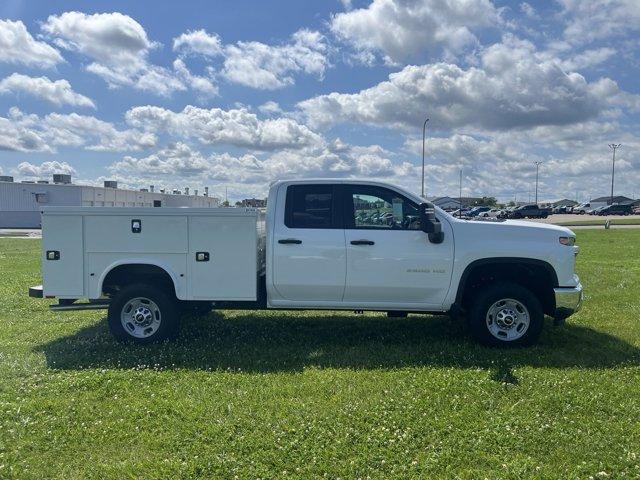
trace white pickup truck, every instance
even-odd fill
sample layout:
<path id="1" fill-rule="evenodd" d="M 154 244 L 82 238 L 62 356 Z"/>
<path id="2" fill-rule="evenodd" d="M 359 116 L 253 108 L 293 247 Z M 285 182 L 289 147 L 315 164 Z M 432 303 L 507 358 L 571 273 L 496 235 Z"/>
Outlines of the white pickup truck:
<path id="1" fill-rule="evenodd" d="M 578 249 L 573 232 L 566 228 L 523 221 L 471 221 L 455 218 L 406 190 L 377 181 L 324 180 L 277 181 L 270 188 L 266 214 L 250 209 L 52 207 L 42 210 L 43 240 L 43 285 L 29 289 L 32 296 L 60 299 L 52 310 L 107 309 L 110 329 L 117 338 L 146 343 L 176 336 L 182 311 L 207 311 L 213 308 L 367 310 L 388 312 L 389 316 L 404 316 L 408 313 L 447 313 L 467 319 L 472 335 L 483 343 L 528 345 L 538 340 L 545 313 L 560 322 L 580 308 L 583 290 L 574 269 Z"/>

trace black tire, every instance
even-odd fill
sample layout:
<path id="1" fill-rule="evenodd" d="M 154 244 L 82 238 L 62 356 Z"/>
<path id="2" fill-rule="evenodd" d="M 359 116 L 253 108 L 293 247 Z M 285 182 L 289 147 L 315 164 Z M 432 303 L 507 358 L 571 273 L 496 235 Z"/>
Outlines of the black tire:
<path id="1" fill-rule="evenodd" d="M 143 284 L 134 284 L 120 290 L 110 303 L 108 311 L 108 322 L 111 333 L 120 341 L 130 341 L 140 344 L 147 344 L 175 338 L 179 330 L 179 309 L 173 293 L 158 288 Z M 153 303 L 147 305 L 151 311 L 156 312 L 156 315 L 151 314 L 152 322 L 154 318 L 159 323 L 153 332 L 144 337 L 136 336 L 124 326 L 121 317 L 123 310 L 129 301 L 138 298 L 143 298 Z M 134 321 L 129 324 L 134 328 Z M 155 303 L 155 307 L 150 306 Z"/>
<path id="2" fill-rule="evenodd" d="M 498 346 L 526 346 L 534 344 L 539 338 L 544 322 L 544 314 L 540 302 L 532 292 L 524 287 L 515 283 L 501 282 L 483 287 L 475 296 L 472 301 L 468 316 L 469 326 L 472 335 L 476 340 L 485 345 Z M 491 307 L 502 299 L 513 299 L 525 307 L 529 315 L 529 326 L 519 338 L 510 340 L 500 338 L 491 333 L 487 320 L 487 316 Z"/>
<path id="3" fill-rule="evenodd" d="M 404 311 L 387 311 L 387 317 L 392 318 L 407 318 L 408 314 L 408 312 Z"/>

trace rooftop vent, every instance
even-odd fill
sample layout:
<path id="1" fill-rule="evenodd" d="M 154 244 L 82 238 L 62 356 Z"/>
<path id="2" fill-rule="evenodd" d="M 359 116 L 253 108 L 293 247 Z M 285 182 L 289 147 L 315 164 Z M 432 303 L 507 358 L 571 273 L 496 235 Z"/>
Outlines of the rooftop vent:
<path id="1" fill-rule="evenodd" d="M 118 183 L 117 181 L 109 180 L 105 180 L 104 183 L 104 188 L 118 189 Z"/>
<path id="2" fill-rule="evenodd" d="M 53 183 L 56 184 L 71 184 L 71 175 L 69 174 L 53 174 Z"/>
<path id="3" fill-rule="evenodd" d="M 14 178 L 11 176 L 0 176 L 0 182 L 14 182 Z"/>

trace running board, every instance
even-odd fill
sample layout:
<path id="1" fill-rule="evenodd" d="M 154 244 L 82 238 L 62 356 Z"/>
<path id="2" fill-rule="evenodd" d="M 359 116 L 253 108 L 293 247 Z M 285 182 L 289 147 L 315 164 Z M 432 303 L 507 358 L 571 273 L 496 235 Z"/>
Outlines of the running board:
<path id="1" fill-rule="evenodd" d="M 109 305 L 109 300 L 102 301 L 95 301 L 97 302 L 63 304 L 50 305 L 50 311 L 74 311 L 91 310 L 95 310 L 108 309 Z"/>

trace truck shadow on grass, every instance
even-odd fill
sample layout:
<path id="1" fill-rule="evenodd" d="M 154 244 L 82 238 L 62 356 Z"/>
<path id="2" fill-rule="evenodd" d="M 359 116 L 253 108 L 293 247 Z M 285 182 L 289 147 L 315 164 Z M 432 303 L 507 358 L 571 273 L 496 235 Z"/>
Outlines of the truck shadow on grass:
<path id="1" fill-rule="evenodd" d="M 295 312 L 266 314 L 237 312 L 214 313 L 204 318 L 184 318 L 180 338 L 173 342 L 144 346 L 118 343 L 110 335 L 105 319 L 70 336 L 57 339 L 35 348 L 44 353 L 48 368 L 70 370 L 90 368 L 119 369 L 139 368 L 217 370 L 252 372 L 299 372 L 307 368 L 387 369 L 410 367 L 484 368 L 491 372 L 491 378 L 502 383 L 516 384 L 518 380 L 512 369 L 522 366 L 561 368 L 612 368 L 620 365 L 640 365 L 640 349 L 616 337 L 571 323 L 556 328 L 547 322 L 539 345 L 522 349 L 503 349 L 482 347 L 474 343 L 466 334 L 461 324 L 442 317 L 415 315 L 405 319 L 390 319 L 380 316 L 359 316 L 327 313 L 301 316 Z"/>

